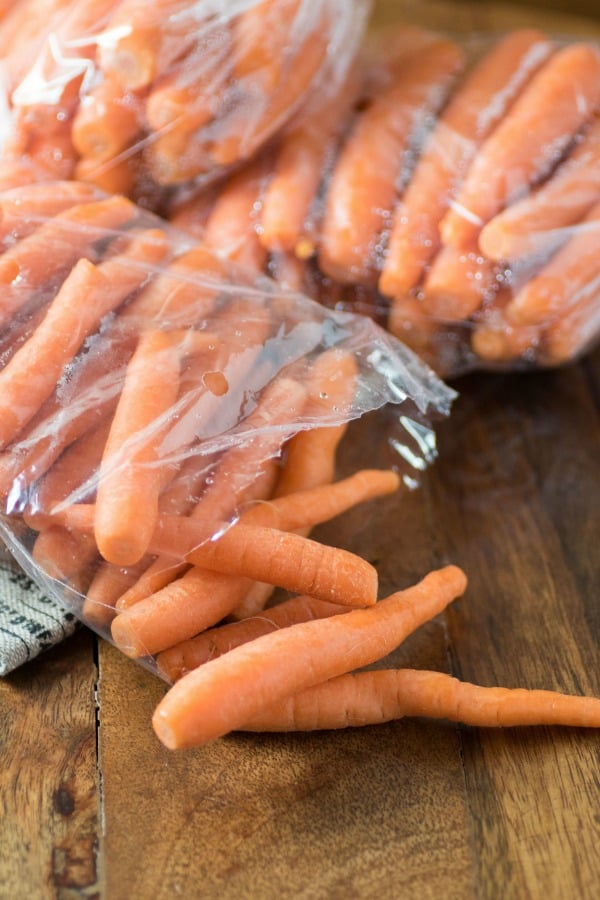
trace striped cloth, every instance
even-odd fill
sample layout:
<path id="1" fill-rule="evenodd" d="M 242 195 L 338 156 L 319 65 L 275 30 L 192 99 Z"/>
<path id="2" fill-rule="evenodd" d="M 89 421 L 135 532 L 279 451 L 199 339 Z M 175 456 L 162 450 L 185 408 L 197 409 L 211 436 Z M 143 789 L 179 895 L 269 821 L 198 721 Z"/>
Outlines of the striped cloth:
<path id="1" fill-rule="evenodd" d="M 4 548 L 0 548 L 0 677 L 5 675 L 61 641 L 74 632 L 78 625 L 75 616 L 64 609 L 23 571 Z"/>

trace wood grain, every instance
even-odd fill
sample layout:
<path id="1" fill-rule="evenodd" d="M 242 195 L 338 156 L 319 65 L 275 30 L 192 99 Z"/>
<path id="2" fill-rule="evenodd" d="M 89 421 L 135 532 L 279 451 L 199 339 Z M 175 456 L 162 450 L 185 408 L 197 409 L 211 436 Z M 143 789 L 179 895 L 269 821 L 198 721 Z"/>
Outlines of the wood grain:
<path id="1" fill-rule="evenodd" d="M 98 840 L 98 772 L 96 762 L 96 722 L 94 696 L 96 669 L 93 652 L 94 642 L 89 633 L 81 631 L 67 642 L 0 681 L 0 707 L 2 718 L 0 743 L 0 896 L 13 900 L 42 898 L 99 897 L 96 860 Z"/>

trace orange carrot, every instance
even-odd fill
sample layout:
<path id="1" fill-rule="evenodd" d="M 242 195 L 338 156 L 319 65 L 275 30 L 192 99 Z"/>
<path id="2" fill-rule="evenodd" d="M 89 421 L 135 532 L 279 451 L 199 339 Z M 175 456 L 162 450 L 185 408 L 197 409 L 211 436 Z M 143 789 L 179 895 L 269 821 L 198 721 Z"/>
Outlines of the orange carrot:
<path id="1" fill-rule="evenodd" d="M 126 252 L 105 262 L 98 268 L 83 257 L 76 264 L 51 303 L 44 319 L 28 340 L 0 373 L 0 447 L 6 446 L 39 409 L 55 388 L 65 367 L 73 358 L 85 338 L 95 331 L 103 317 L 122 302 L 133 291 L 151 277 L 153 267 L 167 253 L 167 244 L 163 233 L 157 230 L 140 233 Z"/>
<path id="2" fill-rule="evenodd" d="M 141 166 L 141 154 L 137 152 L 128 152 L 114 158 L 82 157 L 76 164 L 73 177 L 83 182 L 93 185 L 107 194 L 119 194 L 134 197 Z"/>
<path id="3" fill-rule="evenodd" d="M 418 138 L 426 120 L 442 103 L 454 77 L 462 65 L 461 53 L 455 44 L 441 39 L 423 47 L 418 54 L 408 54 L 405 65 L 400 66 L 393 84 L 381 92 L 358 118 L 339 154 L 328 186 L 319 252 L 319 265 L 322 271 L 338 281 L 374 283 L 381 256 L 381 235 L 388 227 L 402 171 L 403 157 Z"/>
<path id="4" fill-rule="evenodd" d="M 257 230 L 260 220 L 260 211 L 263 194 L 270 171 L 269 158 L 263 156 L 229 178 L 213 206 L 206 224 L 204 239 L 207 246 L 216 252 L 255 271 L 262 271 L 266 262 L 267 252 L 260 242 Z"/>
<path id="5" fill-rule="evenodd" d="M 258 435 L 227 451 L 218 463 L 209 487 L 191 512 L 192 517 L 201 517 L 210 522 L 226 519 L 233 514 L 240 503 L 257 497 L 254 492 L 260 481 L 259 477 L 265 466 L 270 471 L 269 461 L 278 453 L 286 435 L 277 428 L 288 425 L 301 407 L 304 392 L 300 385 L 287 379 L 281 379 L 266 389 L 257 408 L 247 417 L 246 424 L 250 433 L 256 430 Z M 136 585 L 124 594 L 117 605 L 122 610 L 162 588 L 185 569 L 186 565 L 174 566 L 172 559 L 159 556 Z M 270 424 L 276 431 L 262 435 L 259 431 Z"/>
<path id="6" fill-rule="evenodd" d="M 590 121 L 600 102 L 600 54 L 593 46 L 581 43 L 570 45 L 554 54 L 536 74 L 509 111 L 480 149 L 456 197 L 441 223 L 441 232 L 444 242 L 463 247 L 477 237 L 482 227 L 506 206 L 521 198 L 523 194 L 551 172 L 583 126 Z"/>
<path id="7" fill-rule="evenodd" d="M 141 98 L 133 92 L 124 92 L 122 86 L 111 75 L 106 75 L 99 84 L 87 93 L 78 108 L 73 120 L 71 131 L 74 146 L 80 156 L 97 160 L 107 160 L 115 157 L 134 142 L 141 132 L 143 124 Z"/>
<path id="8" fill-rule="evenodd" d="M 546 365 L 555 365 L 573 361 L 585 351 L 589 349 L 600 332 L 600 296 L 597 283 L 582 295 L 578 301 L 563 314 L 550 323 L 544 330 L 542 337 L 539 360 Z"/>
<path id="9" fill-rule="evenodd" d="M 342 675 L 305 690 L 261 711 L 241 728 L 247 731 L 307 731 L 363 726 L 392 721 L 406 716 L 440 718 L 478 727 L 510 727 L 530 725 L 551 725 L 600 728 L 600 698 L 561 694 L 554 691 L 485 687 L 463 682 L 444 673 L 406 669 L 401 670 L 378 670 Z"/>
<path id="10" fill-rule="evenodd" d="M 425 279 L 422 291 L 422 306 L 424 313 L 442 322 L 457 322 L 467 319 L 499 290 L 501 274 L 499 268 L 479 252 L 476 247 L 470 250 L 462 250 L 446 244 L 438 252 Z"/>
<path id="11" fill-rule="evenodd" d="M 343 128 L 351 115 L 351 109 L 358 96 L 358 79 L 354 71 L 331 100 L 288 131 L 281 139 L 278 146 L 271 179 L 265 192 L 259 237 L 262 245 L 272 253 L 293 254 L 304 260 L 314 252 L 317 240 L 316 223 L 309 220 L 316 215 L 315 201 L 322 179 L 329 168 Z"/>
<path id="12" fill-rule="evenodd" d="M 174 682 L 191 670 L 241 645 L 273 631 L 299 623 L 327 617 L 348 612 L 348 607 L 341 604 L 330 603 L 306 596 L 298 596 L 285 601 L 261 613 L 242 620 L 211 628 L 191 639 L 175 645 L 157 655 L 157 665 L 159 673 L 169 682 Z"/>
<path id="13" fill-rule="evenodd" d="M 521 359 L 524 363 L 531 363 L 536 359 L 542 336 L 541 327 L 534 325 L 519 325 L 511 321 L 507 314 L 507 308 L 512 299 L 512 288 L 503 288 L 477 319 L 471 335 L 471 346 L 477 357 L 491 364 L 513 362 Z"/>
<path id="14" fill-rule="evenodd" d="M 550 53 L 551 44 L 540 32 L 533 30 L 515 30 L 494 44 L 466 76 L 450 99 L 429 136 L 394 215 L 380 286 L 382 292 L 388 296 L 403 295 L 420 282 L 424 269 L 440 247 L 439 224 L 447 208 L 449 200 L 483 141 L 493 131 L 525 84 Z"/>
<path id="15" fill-rule="evenodd" d="M 0 256 L 0 281 L 5 287 L 0 305 L 0 324 L 5 324 L 30 297 L 31 293 L 62 272 L 69 269 L 82 257 L 93 251 L 95 243 L 106 237 L 111 237 L 116 229 L 135 216 L 135 206 L 124 198 L 117 196 L 91 203 L 84 203 L 58 214 Z M 19 285 L 19 289 L 9 285 L 16 280 Z M 48 254 L 48 247 L 52 247 L 52 253 Z"/>
<path id="16" fill-rule="evenodd" d="M 492 259 L 513 261 L 542 252 L 546 253 L 555 249 L 569 237 L 569 226 L 579 222 L 600 198 L 600 118 L 596 118 L 582 136 L 571 154 L 544 184 L 522 200 L 513 204 L 493 218 L 482 230 L 479 236 L 479 245 L 483 253 Z"/>
<path id="17" fill-rule="evenodd" d="M 544 325 L 563 315 L 586 294 L 596 292 L 600 271 L 600 261 L 598 251 L 598 241 L 600 234 L 600 201 L 592 208 L 581 223 L 573 227 L 571 237 L 524 287 L 518 291 L 506 308 L 507 317 L 515 324 L 528 325 Z"/>
<path id="18" fill-rule="evenodd" d="M 241 727 L 262 710 L 299 691 L 383 658 L 419 626 L 436 615 L 465 590 L 466 578 L 460 569 L 449 566 L 428 574 L 418 585 L 392 595 L 369 609 L 354 610 L 343 615 L 299 624 L 269 634 L 243 645 L 187 674 L 172 686 L 156 708 L 152 722 L 158 738 L 171 749 L 200 745 Z"/>
<path id="19" fill-rule="evenodd" d="M 54 182 L 28 183 L 3 192 L 0 199 L 0 238 L 21 239 L 34 231 L 48 219 L 63 211 L 83 203 L 97 199 L 96 191 L 92 186 L 73 181 Z"/>
<path id="20" fill-rule="evenodd" d="M 91 533 L 74 532 L 59 525 L 52 525 L 39 533 L 32 548 L 32 558 L 44 573 L 83 594 L 91 577 L 91 569 L 97 558 L 97 548 Z"/>
<path id="21" fill-rule="evenodd" d="M 440 373 L 442 360 L 438 358 L 438 339 L 440 335 L 440 325 L 436 322 L 434 317 L 426 312 L 422 300 L 412 296 L 408 295 L 401 297 L 395 297 L 390 307 L 387 326 L 390 332 L 420 355 L 425 361 Z"/>
<path id="22" fill-rule="evenodd" d="M 148 560 L 145 556 L 137 565 L 129 567 L 119 567 L 104 561 L 99 564 L 87 588 L 85 597 L 81 609 L 81 617 L 87 623 L 97 628 L 102 628 L 108 626 L 114 617 L 116 600 L 121 596 L 128 587 L 134 583 L 148 564 Z"/>
<path id="23" fill-rule="evenodd" d="M 95 536 L 101 554 L 107 561 L 124 566 L 136 564 L 146 551 L 158 517 L 158 497 L 161 485 L 160 458 L 160 441 L 168 429 L 171 410 L 177 396 L 180 367 L 180 354 L 168 335 L 159 331 L 151 331 L 142 335 L 129 365 L 101 463 L 97 490 Z"/>

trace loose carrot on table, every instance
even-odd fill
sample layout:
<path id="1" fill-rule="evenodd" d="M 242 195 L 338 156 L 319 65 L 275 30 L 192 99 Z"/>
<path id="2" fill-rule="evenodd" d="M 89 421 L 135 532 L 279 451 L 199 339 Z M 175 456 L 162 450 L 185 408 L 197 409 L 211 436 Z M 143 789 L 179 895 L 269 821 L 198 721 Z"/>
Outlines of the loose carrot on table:
<path id="1" fill-rule="evenodd" d="M 169 682 L 174 682 L 191 670 L 241 645 L 278 629 L 285 628 L 297 623 L 349 612 L 349 607 L 301 595 L 282 602 L 277 605 L 245 619 L 210 628 L 195 637 L 170 647 L 157 655 L 157 665 L 159 673 Z"/>
<path id="2" fill-rule="evenodd" d="M 595 292 L 600 274 L 600 261 L 598 251 L 600 232 L 600 202 L 597 202 L 581 222 L 574 226 L 570 237 L 540 270 L 515 295 L 506 308 L 506 314 L 513 323 L 523 325 L 545 325 L 562 316 L 584 296 Z"/>
<path id="3" fill-rule="evenodd" d="M 263 636 L 193 670 L 174 684 L 158 705 L 152 719 L 154 730 L 161 741 L 171 749 L 200 745 L 241 727 L 262 710 L 292 694 L 383 658 L 419 626 L 439 613 L 466 589 L 466 577 L 458 567 L 449 566 L 427 575 L 419 584 L 390 596 L 368 609 L 353 610 L 343 615 L 298 624 Z"/>
<path id="4" fill-rule="evenodd" d="M 456 196 L 440 225 L 443 241 L 458 247 L 470 244 L 478 235 L 484 225 L 505 207 L 519 199 L 552 171 L 567 150 L 581 128 L 590 122 L 600 102 L 600 53 L 592 44 L 576 43 L 556 52 L 534 76 L 503 119 L 482 146 Z"/>
<path id="5" fill-rule="evenodd" d="M 449 99 L 427 139 L 410 179 L 394 213 L 380 284 L 383 293 L 390 296 L 403 295 L 420 283 L 425 268 L 441 246 L 439 224 L 457 187 L 482 143 L 500 121 L 531 76 L 548 56 L 552 46 L 543 34 L 533 29 L 515 30 L 496 42 L 471 69 Z"/>
<path id="6" fill-rule="evenodd" d="M 600 698 L 562 694 L 554 691 L 485 687 L 463 682 L 445 673 L 407 669 L 395 670 L 378 670 L 342 675 L 288 697 L 271 707 L 267 705 L 240 729 L 248 731 L 309 731 L 363 726 L 382 723 L 409 716 L 439 718 L 479 727 L 511 727 L 529 725 L 551 725 L 600 728 Z"/>
<path id="7" fill-rule="evenodd" d="M 570 232 L 569 227 L 580 221 L 600 198 L 600 118 L 597 116 L 581 135 L 573 151 L 548 180 L 522 200 L 511 205 L 488 222 L 479 234 L 479 247 L 490 259 L 514 261 L 536 254 L 552 252 L 568 239 Z"/>
<path id="8" fill-rule="evenodd" d="M 50 304 L 45 317 L 30 337 L 0 373 L 0 447 L 4 447 L 15 438 L 54 390 L 66 366 L 73 358 L 86 338 L 95 331 L 105 315 L 122 303 L 124 299 L 152 276 L 154 266 L 166 256 L 168 247 L 164 234 L 157 229 L 136 235 L 125 252 L 97 266 L 82 257 L 75 265 Z M 86 297 L 86 303 L 82 305 L 81 297 Z"/>
<path id="9" fill-rule="evenodd" d="M 425 122 L 441 105 L 453 79 L 462 65 L 462 54 L 458 47 L 450 41 L 440 39 L 407 53 L 404 65 L 399 65 L 392 84 L 380 92 L 357 118 L 338 155 L 327 190 L 318 257 L 321 271 L 335 279 L 344 282 L 375 283 L 382 251 L 378 249 L 383 233 L 387 230 L 403 174 L 404 156 L 419 138 Z"/>

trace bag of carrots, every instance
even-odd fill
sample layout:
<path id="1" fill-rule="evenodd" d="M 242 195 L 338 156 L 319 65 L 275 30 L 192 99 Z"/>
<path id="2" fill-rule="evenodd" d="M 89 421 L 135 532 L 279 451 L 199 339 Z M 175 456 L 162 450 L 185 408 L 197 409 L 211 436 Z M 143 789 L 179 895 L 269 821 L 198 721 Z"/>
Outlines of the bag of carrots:
<path id="1" fill-rule="evenodd" d="M 0 491 L 2 536 L 26 572 L 51 596 L 132 656 L 148 658 L 194 636 L 236 611 L 262 609 L 274 585 L 328 604 L 373 602 L 377 591 L 373 566 L 355 556 L 308 539 L 309 529 L 353 505 L 397 489 L 402 475 L 401 455 L 395 456 L 396 471 L 367 471 L 333 485 L 336 449 L 350 420 L 392 402 L 401 410 L 395 447 L 405 449 L 409 487 L 436 451 L 427 416 L 447 413 L 454 395 L 418 358 L 369 319 L 330 310 L 222 258 L 121 195 L 107 195 L 87 183 L 44 181 L 0 193 Z"/>
<path id="2" fill-rule="evenodd" d="M 600 336 L 600 48 L 592 42 L 559 40 L 533 29 L 455 39 L 407 25 L 368 41 L 326 116 L 307 117 L 283 135 L 258 158 L 212 192 L 172 198 L 169 219 L 193 233 L 203 233 L 208 243 L 331 306 L 371 314 L 422 355 L 445 378 L 476 368 L 523 368 L 561 365 L 586 352 Z"/>
<path id="3" fill-rule="evenodd" d="M 370 0 L 347 3 L 342 0 L 161 0 L 151 3 L 140 0 L 16 0 L 0 17 L 0 53 L 5 115 L 2 130 L 4 165 L 9 179 L 17 177 L 22 159 L 28 160 L 39 177 L 84 179 L 110 192 L 125 193 L 155 208 L 172 186 L 195 180 L 208 181 L 249 157 L 315 97 L 326 99 L 343 79 L 363 33 Z"/>

